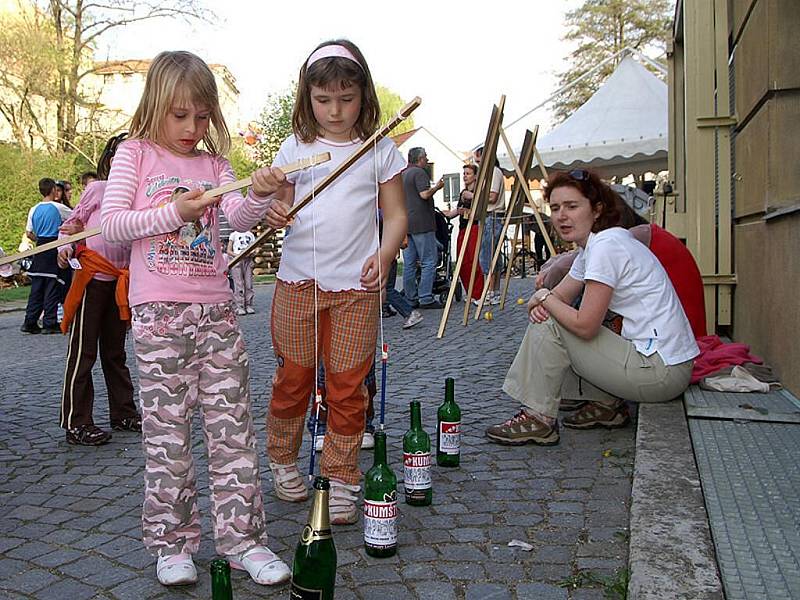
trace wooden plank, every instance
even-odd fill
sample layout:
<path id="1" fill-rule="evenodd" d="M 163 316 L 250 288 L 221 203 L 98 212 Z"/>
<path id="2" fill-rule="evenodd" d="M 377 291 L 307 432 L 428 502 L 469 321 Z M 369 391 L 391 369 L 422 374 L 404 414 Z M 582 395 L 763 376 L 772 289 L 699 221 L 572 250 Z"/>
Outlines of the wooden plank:
<path id="1" fill-rule="evenodd" d="M 387 135 L 402 122 L 422 103 L 420 97 L 415 97 L 401 109 L 397 116 L 384 126 L 374 133 L 369 138 L 341 163 L 298 203 L 294 204 L 288 214 L 290 219 L 329 186 L 349 168 L 363 156 L 381 139 Z M 258 236 L 255 241 L 229 263 L 229 268 L 233 267 L 255 250 L 261 244 L 277 232 L 276 228 L 268 228 Z"/>

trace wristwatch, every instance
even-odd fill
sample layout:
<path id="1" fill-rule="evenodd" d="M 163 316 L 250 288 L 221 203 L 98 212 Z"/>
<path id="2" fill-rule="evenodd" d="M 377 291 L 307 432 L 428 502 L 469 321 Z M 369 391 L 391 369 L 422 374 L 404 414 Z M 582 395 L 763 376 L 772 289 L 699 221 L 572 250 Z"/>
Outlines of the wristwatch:
<path id="1" fill-rule="evenodd" d="M 539 305 L 542 305 L 545 300 L 553 293 L 550 289 L 546 288 L 541 288 L 535 292 L 534 296 L 537 300 Z"/>

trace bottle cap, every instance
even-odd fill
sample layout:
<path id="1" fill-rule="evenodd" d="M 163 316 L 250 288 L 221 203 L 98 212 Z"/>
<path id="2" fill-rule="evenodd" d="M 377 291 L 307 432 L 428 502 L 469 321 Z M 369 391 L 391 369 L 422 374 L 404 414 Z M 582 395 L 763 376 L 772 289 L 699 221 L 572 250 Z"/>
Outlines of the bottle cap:
<path id="1" fill-rule="evenodd" d="M 210 565 L 210 571 L 212 574 L 217 573 L 223 573 L 228 572 L 230 568 L 228 560 L 221 558 L 211 560 Z"/>
<path id="2" fill-rule="evenodd" d="M 325 490 L 330 490 L 330 480 L 326 477 L 320 476 L 316 476 L 313 485 L 314 489 Z"/>

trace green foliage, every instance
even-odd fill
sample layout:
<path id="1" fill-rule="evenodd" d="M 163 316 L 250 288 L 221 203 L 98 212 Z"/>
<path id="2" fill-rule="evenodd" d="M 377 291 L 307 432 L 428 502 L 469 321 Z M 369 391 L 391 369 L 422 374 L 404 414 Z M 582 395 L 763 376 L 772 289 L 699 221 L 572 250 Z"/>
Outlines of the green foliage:
<path id="1" fill-rule="evenodd" d="M 269 95 L 264 108 L 257 122 L 260 129 L 261 138 L 255 147 L 256 163 L 260 166 L 271 164 L 281 144 L 292 132 L 292 114 L 297 87 L 297 83 L 292 83 L 290 87 L 282 91 Z M 383 86 L 377 85 L 376 89 L 381 109 L 381 115 L 380 126 L 384 125 L 392 119 L 406 103 L 398 94 Z M 410 117 L 393 130 L 392 135 L 396 135 L 414 128 L 413 118 Z"/>
<path id="2" fill-rule="evenodd" d="M 74 193 L 72 199 L 73 207 L 77 202 L 80 194 L 79 183 L 79 175 L 91 167 L 79 156 L 61 153 L 51 156 L 42 152 L 33 152 L 8 144 L 0 144 L 0 244 L 8 254 L 15 253 L 24 233 L 28 210 L 41 199 L 38 190 L 38 182 L 40 178 L 68 179 L 73 182 Z"/>
<path id="3" fill-rule="evenodd" d="M 266 103 L 258 120 L 261 131 L 261 138 L 255 146 L 256 163 L 260 166 L 271 165 L 282 143 L 292 132 L 292 113 L 297 84 L 293 82 L 288 88 L 282 91 L 268 95 Z"/>
<path id="4" fill-rule="evenodd" d="M 558 87 L 562 87 L 575 80 L 601 62 L 627 47 L 641 51 L 652 50 L 664 51 L 671 21 L 672 0 L 587 0 L 578 8 L 566 13 L 565 23 L 568 29 L 563 39 L 577 44 L 577 48 L 570 55 L 568 68 L 559 75 Z M 558 97 L 553 103 L 556 121 L 563 121 L 589 99 L 616 67 L 622 57 L 618 57 Z"/>
<path id="5" fill-rule="evenodd" d="M 381 110 L 380 126 L 383 126 L 396 116 L 399 111 L 406 103 L 399 95 L 388 88 L 377 84 L 376 90 Z M 412 130 L 414 126 L 413 116 L 411 116 L 397 126 L 391 133 L 391 135 L 397 135 Z"/>
<path id="6" fill-rule="evenodd" d="M 242 179 L 251 175 L 253 171 L 259 167 L 251 156 L 251 154 L 245 146 L 244 142 L 240 139 L 234 138 L 232 141 L 232 147 L 227 157 L 230 162 L 237 179 Z"/>

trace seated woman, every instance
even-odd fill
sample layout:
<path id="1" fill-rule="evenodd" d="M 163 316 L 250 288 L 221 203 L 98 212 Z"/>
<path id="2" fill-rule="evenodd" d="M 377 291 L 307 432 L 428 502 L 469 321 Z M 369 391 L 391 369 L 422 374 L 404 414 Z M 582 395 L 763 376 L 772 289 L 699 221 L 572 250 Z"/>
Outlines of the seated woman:
<path id="1" fill-rule="evenodd" d="M 488 428 L 485 435 L 497 443 L 516 445 L 532 442 L 545 446 L 559 443 L 557 413 L 562 396 L 573 399 L 577 395 L 589 402 L 563 422 L 566 426 L 576 428 L 624 426 L 630 420 L 624 400 L 643 402 L 664 402 L 679 396 L 689 384 L 694 357 L 700 354 L 688 321 L 666 272 L 654 255 L 625 229 L 618 227 L 619 217 L 615 193 L 592 172 L 581 170 L 551 175 L 544 196 L 550 205 L 553 226 L 563 239 L 578 245 L 578 253 L 568 275 L 553 289 L 539 288 L 528 302 L 530 324 L 502 389 L 524 405 L 513 418 Z M 621 336 L 600 325 L 608 309 L 622 316 Z M 570 304 L 583 291 L 581 306 L 576 310 Z"/>

